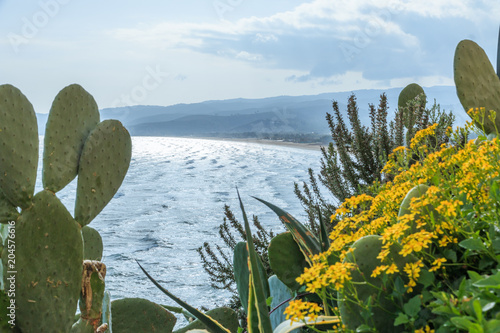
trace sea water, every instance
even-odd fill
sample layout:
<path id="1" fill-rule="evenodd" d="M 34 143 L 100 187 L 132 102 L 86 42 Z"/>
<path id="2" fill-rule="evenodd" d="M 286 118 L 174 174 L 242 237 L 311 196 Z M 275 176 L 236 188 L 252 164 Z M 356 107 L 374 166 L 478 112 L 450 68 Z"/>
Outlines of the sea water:
<path id="1" fill-rule="evenodd" d="M 243 221 L 237 197 L 236 187 L 240 192 L 248 216 L 257 215 L 265 228 L 276 233 L 283 232 L 284 228 L 274 213 L 250 196 L 255 196 L 275 204 L 305 223 L 307 219 L 299 201 L 293 193 L 294 182 L 301 183 L 308 180 L 308 168 L 319 171 L 321 152 L 317 150 L 242 142 L 160 137 L 132 137 L 133 149 L 132 158 L 128 172 L 119 190 L 111 201 L 89 225 L 100 232 L 104 245 L 103 262 L 107 265 L 106 286 L 114 299 L 129 297 L 145 298 L 160 304 L 176 305 L 150 282 L 137 265 L 136 260 L 162 285 L 171 292 L 193 306 L 211 308 L 226 304 L 230 292 L 212 289 L 196 249 L 205 242 L 225 246 L 218 235 L 218 226 L 223 222 L 223 204 L 229 204 L 238 220 Z M 73 215 L 76 192 L 76 180 L 56 194 Z M 37 191 L 41 189 L 41 162 L 38 169 Z M 39 139 L 43 147 L 43 138 Z M 227 251 L 231 258 L 233 253 Z"/>

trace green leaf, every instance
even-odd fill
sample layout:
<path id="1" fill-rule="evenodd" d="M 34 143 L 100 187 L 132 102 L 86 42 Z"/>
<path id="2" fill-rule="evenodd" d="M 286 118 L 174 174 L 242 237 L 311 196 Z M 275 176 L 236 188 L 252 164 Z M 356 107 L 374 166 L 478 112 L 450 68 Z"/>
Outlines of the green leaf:
<path id="1" fill-rule="evenodd" d="M 469 277 L 472 281 L 473 283 L 483 279 L 483 277 L 481 275 L 474 271 L 467 271 L 467 273 Z"/>
<path id="2" fill-rule="evenodd" d="M 424 288 L 426 288 L 430 286 L 434 283 L 435 279 L 435 277 L 434 273 L 429 271 L 425 269 L 423 269 L 422 271 L 421 269 L 421 274 L 418 280 L 418 282 L 424 286 Z"/>
<path id="3" fill-rule="evenodd" d="M 330 245 L 330 241 L 326 226 L 322 216 L 321 211 L 318 206 L 318 213 L 320 224 L 320 236 L 321 252 L 325 252 L 329 249 Z"/>
<path id="4" fill-rule="evenodd" d="M 394 326 L 398 326 L 404 324 L 409 323 L 409 319 L 407 315 L 403 313 L 399 313 L 394 322 Z"/>
<path id="5" fill-rule="evenodd" d="M 473 283 L 473 286 L 481 288 L 487 288 L 500 289 L 500 272 L 498 272 L 494 275 L 490 276 L 486 278 Z"/>
<path id="6" fill-rule="evenodd" d="M 292 234 L 295 240 L 299 245 L 307 260 L 310 256 L 321 253 L 321 245 L 319 241 L 313 233 L 291 215 L 278 207 L 261 199 L 254 197 L 257 200 L 261 202 L 267 206 L 276 213 L 285 226 Z"/>
<path id="7" fill-rule="evenodd" d="M 238 197 L 245 224 L 245 229 L 247 241 L 247 248 L 249 256 L 249 265 L 251 281 L 250 285 L 254 288 L 255 304 L 259 321 L 259 326 L 260 332 L 272 332 L 272 327 L 266 302 L 266 298 L 264 290 L 263 281 L 262 281 L 258 271 L 257 256 L 254 246 L 252 235 L 247 216 L 239 192 L 238 193 Z"/>
<path id="8" fill-rule="evenodd" d="M 449 320 L 457 327 L 466 330 L 470 333 L 483 333 L 483 330 L 480 325 L 477 324 L 472 322 L 471 319 L 474 319 L 470 317 L 454 317 Z"/>
<path id="9" fill-rule="evenodd" d="M 444 257 L 448 259 L 455 263 L 456 261 L 457 263 L 457 255 L 455 251 L 450 249 L 448 249 L 444 251 Z"/>
<path id="10" fill-rule="evenodd" d="M 369 326 L 365 324 L 363 324 L 357 327 L 355 332 L 359 333 L 366 332 L 373 332 L 373 329 Z"/>
<path id="11" fill-rule="evenodd" d="M 405 304 L 403 306 L 404 311 L 409 317 L 413 318 L 417 317 L 418 314 L 421 308 L 421 302 L 420 295 L 417 295 L 412 298 Z"/>
<path id="12" fill-rule="evenodd" d="M 487 250 L 483 243 L 480 239 L 474 238 L 470 238 L 460 242 L 458 245 L 468 250 L 475 251 L 485 251 Z"/>
<path id="13" fill-rule="evenodd" d="M 140 264 L 136 259 L 137 263 L 146 276 L 151 280 L 156 287 L 178 304 L 184 308 L 204 324 L 211 333 L 230 333 L 230 331 L 223 327 L 217 322 L 208 316 L 181 300 L 164 288 L 152 277 L 149 274 Z"/>
<path id="14" fill-rule="evenodd" d="M 473 309 L 475 314 L 478 321 L 478 322 L 482 322 L 483 317 L 482 312 L 482 308 L 479 300 L 477 299 L 475 299 L 472 304 L 473 305 Z"/>
<path id="15" fill-rule="evenodd" d="M 266 303 L 268 307 L 270 307 L 273 299 L 273 297 L 269 297 L 266 299 Z"/>

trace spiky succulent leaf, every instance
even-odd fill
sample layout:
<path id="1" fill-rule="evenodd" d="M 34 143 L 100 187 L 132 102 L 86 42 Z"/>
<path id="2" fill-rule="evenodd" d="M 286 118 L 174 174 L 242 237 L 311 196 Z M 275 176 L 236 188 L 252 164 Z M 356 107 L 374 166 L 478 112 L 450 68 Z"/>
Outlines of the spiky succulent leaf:
<path id="1" fill-rule="evenodd" d="M 211 318 L 215 320 L 232 333 L 236 333 L 238 330 L 238 317 L 235 311 L 229 308 L 223 307 L 207 311 L 207 315 Z M 199 330 L 203 330 L 207 327 L 198 319 L 184 327 L 178 330 L 174 331 L 174 333 L 184 333 L 189 332 L 196 329 Z"/>
<path id="2" fill-rule="evenodd" d="M 254 198 L 267 206 L 276 213 L 285 226 L 292 234 L 296 242 L 298 243 L 301 250 L 304 254 L 304 256 L 309 262 L 309 257 L 321 252 L 321 245 L 319 241 L 313 233 L 291 215 L 285 211 L 278 207 L 270 203 L 258 198 Z"/>
<path id="3" fill-rule="evenodd" d="M 246 242 L 240 242 L 234 247 L 233 266 L 233 270 L 237 287 L 238 293 L 243 307 L 246 313 L 248 313 L 248 299 L 249 277 L 250 274 L 248 266 L 248 253 L 247 246 Z M 260 276 L 263 281 L 267 281 L 267 275 L 260 258 L 257 258 L 257 263 Z M 269 291 L 269 287 L 267 283 L 264 283 L 264 287 L 266 298 L 270 295 Z"/>
<path id="4" fill-rule="evenodd" d="M 254 246 L 253 239 L 250 227 L 243 203 L 238 191 L 238 198 L 243 216 L 247 243 L 247 249 L 249 256 L 250 283 L 249 290 L 250 300 L 249 304 L 253 302 L 255 306 L 259 324 L 259 332 L 271 332 L 272 328 L 267 306 L 264 283 L 262 280 L 258 270 L 258 265 L 257 263 L 258 257 Z M 253 309 L 249 306 L 250 314 Z M 265 282 L 267 284 L 267 278 Z"/>
<path id="5" fill-rule="evenodd" d="M 231 333 L 216 321 L 211 318 L 183 301 L 171 293 L 160 285 L 141 265 L 137 262 L 140 268 L 153 284 L 165 294 L 178 304 L 189 312 L 203 323 L 211 333 Z M 114 310 L 113 315 L 114 317 Z"/>

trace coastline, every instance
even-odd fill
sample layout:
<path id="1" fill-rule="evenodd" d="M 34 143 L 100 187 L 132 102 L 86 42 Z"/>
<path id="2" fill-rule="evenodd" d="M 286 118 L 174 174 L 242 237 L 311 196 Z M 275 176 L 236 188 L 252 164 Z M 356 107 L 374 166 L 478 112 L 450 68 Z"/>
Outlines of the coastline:
<path id="1" fill-rule="evenodd" d="M 283 141 L 266 139 L 246 138 L 239 138 L 205 137 L 179 137 L 182 138 L 186 138 L 207 140 L 216 141 L 222 141 L 252 143 L 266 145 L 270 145 L 286 147 L 300 149 L 320 151 L 320 147 L 325 146 L 319 143 L 299 143 Z"/>

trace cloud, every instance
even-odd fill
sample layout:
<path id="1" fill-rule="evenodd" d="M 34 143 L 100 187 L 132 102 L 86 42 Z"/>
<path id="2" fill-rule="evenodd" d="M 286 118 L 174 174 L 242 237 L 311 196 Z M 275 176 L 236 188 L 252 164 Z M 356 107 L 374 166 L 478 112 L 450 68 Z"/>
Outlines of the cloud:
<path id="1" fill-rule="evenodd" d="M 288 78 L 292 81 L 301 82 L 317 80 L 327 82 L 332 77 L 350 72 L 361 72 L 365 78 L 371 80 L 390 80 L 396 78 L 420 76 L 436 76 L 449 77 L 451 73 L 451 61 L 456 43 L 473 32 L 485 39 L 497 32 L 496 28 L 491 34 L 482 32 L 496 25 L 500 12 L 500 3 L 496 0 L 473 1 L 469 0 L 336 0 L 316 0 L 296 7 L 292 10 L 281 12 L 265 17 L 247 17 L 234 22 L 224 21 L 216 23 L 162 23 L 157 25 L 115 30 L 109 33 L 115 38 L 140 43 L 146 46 L 176 49 L 180 48 L 234 60 L 250 62 L 256 67 L 300 71 L 308 74 Z"/>

